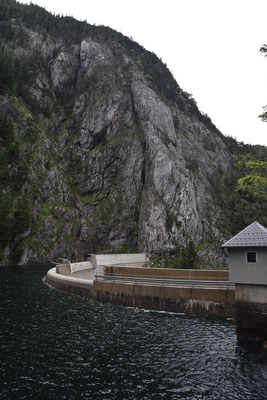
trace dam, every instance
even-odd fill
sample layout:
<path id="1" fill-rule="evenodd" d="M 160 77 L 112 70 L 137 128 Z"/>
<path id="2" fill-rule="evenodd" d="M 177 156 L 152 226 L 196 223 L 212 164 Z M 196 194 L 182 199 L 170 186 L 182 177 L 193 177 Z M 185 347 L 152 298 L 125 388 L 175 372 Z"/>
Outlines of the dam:
<path id="1" fill-rule="evenodd" d="M 146 254 L 92 255 L 92 262 L 72 264 L 67 260 L 65 260 L 47 273 L 46 282 L 57 288 L 103 302 L 160 311 L 168 311 L 188 315 L 236 318 L 236 332 L 239 340 L 262 344 L 267 349 L 267 229 L 255 221 L 250 225 L 225 243 L 222 247 L 227 250 L 229 258 L 229 271 L 213 270 L 201 270 L 148 268 Z"/>
<path id="2" fill-rule="evenodd" d="M 224 317 L 233 318 L 235 314 L 235 286 L 230 284 L 228 271 L 204 270 L 149 268 L 142 266 L 146 263 L 145 255 L 139 254 L 127 254 L 123 255 L 92 255 L 92 262 L 72 264 L 66 260 L 47 272 L 46 282 L 59 289 L 103 302 L 147 309 L 180 313 L 191 315 Z"/>

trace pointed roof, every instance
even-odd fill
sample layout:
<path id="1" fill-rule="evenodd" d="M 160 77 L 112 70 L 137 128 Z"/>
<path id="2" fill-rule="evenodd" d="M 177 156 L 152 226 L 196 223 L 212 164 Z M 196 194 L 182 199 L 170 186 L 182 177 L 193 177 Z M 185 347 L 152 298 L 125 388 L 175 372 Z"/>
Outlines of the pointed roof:
<path id="1" fill-rule="evenodd" d="M 250 225 L 222 245 L 223 248 L 240 247 L 267 247 L 267 229 L 263 226 L 257 222 L 255 221 Z"/>

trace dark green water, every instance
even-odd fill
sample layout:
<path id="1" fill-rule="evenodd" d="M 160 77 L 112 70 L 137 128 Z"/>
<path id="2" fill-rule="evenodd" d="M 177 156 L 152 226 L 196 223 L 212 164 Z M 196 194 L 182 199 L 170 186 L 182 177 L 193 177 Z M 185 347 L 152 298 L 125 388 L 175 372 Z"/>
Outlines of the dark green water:
<path id="1" fill-rule="evenodd" d="M 99 303 L 64 293 L 48 287 L 43 281 L 47 268 L 35 267 L 25 268 L 0 268 L 1 291 L 0 296 L 1 323 L 0 328 L 0 344 L 1 348 L 0 361 L 0 399 L 27 399 L 102 399 L 140 399 L 144 400 L 161 399 L 214 399 L 222 400 L 243 399 L 260 400 L 267 399 L 267 354 L 260 349 L 240 346 L 237 342 L 233 323 L 225 321 L 186 317 L 168 313 L 152 312 Z"/>

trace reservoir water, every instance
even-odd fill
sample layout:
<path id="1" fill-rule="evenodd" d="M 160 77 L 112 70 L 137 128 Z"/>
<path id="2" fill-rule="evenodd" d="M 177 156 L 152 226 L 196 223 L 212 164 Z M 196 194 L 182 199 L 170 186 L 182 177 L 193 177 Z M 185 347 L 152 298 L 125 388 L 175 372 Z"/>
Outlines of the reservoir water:
<path id="1" fill-rule="evenodd" d="M 48 268 L 42 267 L 2 267 L 0 271 L 0 314 L 1 318 L 0 333 L 0 399 L 16 400 L 63 399 L 125 400 L 130 399 L 154 400 L 163 399 L 260 400 L 267 399 L 267 353 L 260 348 L 241 346 L 236 340 L 234 323 L 230 321 L 181 316 L 176 314 L 155 312 L 104 304 L 61 292 L 46 285 L 43 280 Z"/>

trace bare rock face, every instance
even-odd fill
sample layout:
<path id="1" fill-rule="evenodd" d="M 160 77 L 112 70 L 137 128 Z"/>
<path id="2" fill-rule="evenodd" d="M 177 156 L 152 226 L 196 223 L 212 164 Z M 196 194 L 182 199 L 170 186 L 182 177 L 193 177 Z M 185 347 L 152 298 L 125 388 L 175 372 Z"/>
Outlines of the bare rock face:
<path id="1" fill-rule="evenodd" d="M 28 39 L 23 42 L 15 39 L 5 43 L 5 54 L 14 59 L 21 59 L 32 54 L 38 54 L 39 64 L 25 90 L 31 98 L 31 102 L 22 96 L 0 98 L 2 117 L 12 114 L 15 139 L 20 145 L 20 161 L 28 171 L 14 204 L 15 209 L 21 197 L 26 203 L 29 214 L 27 228 L 6 245 L 1 254 L 2 262 L 43 262 L 63 257 L 79 260 L 86 258 L 91 252 L 115 251 L 133 249 L 152 254 L 173 254 L 179 246 L 186 247 L 190 240 L 199 246 L 207 236 L 221 237 L 217 222 L 223 213 L 213 202 L 209 177 L 217 170 L 226 171 L 229 161 L 225 147 L 219 135 L 203 123 L 195 112 L 191 114 L 179 103 L 187 101 L 183 92 L 175 99 L 169 99 L 157 90 L 159 77 L 145 75 L 141 56 L 130 50 L 123 44 L 88 35 L 83 36 L 79 43 L 67 43 L 63 40 L 13 21 L 14 30 L 23 32 Z M 212 262 L 216 256 L 216 250 L 212 249 L 210 257 Z M 32 103 L 39 108 L 33 111 Z"/>

